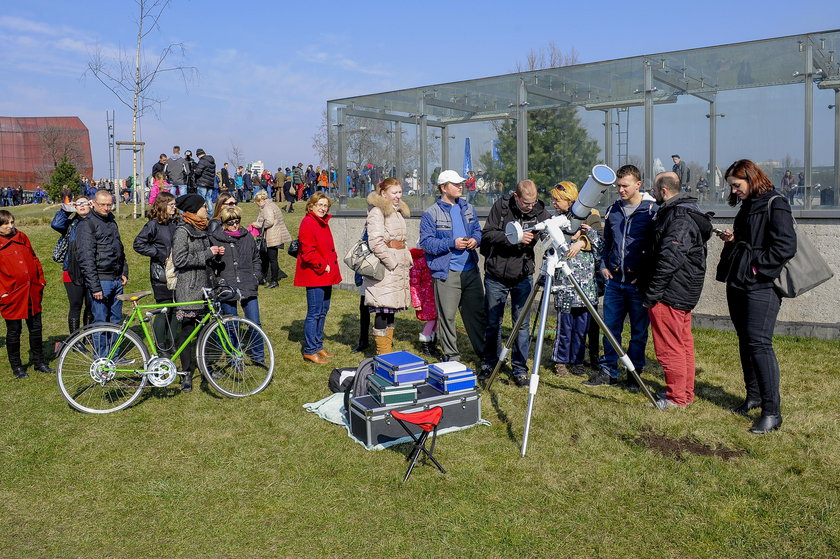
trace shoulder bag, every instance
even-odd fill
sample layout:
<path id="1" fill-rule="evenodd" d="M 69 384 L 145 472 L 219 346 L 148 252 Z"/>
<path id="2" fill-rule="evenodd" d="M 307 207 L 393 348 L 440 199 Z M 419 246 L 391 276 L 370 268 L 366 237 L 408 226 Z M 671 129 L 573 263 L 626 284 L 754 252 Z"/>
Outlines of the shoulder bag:
<path id="1" fill-rule="evenodd" d="M 352 270 L 362 276 L 376 280 L 382 280 L 385 275 L 385 266 L 379 259 L 370 249 L 366 240 L 360 238 L 350 249 L 344 257 L 345 264 Z"/>
<path id="2" fill-rule="evenodd" d="M 804 233 L 796 231 L 797 247 L 795 255 L 783 266 L 780 276 L 774 280 L 774 288 L 779 295 L 783 297 L 794 298 L 831 279 L 834 274 L 816 248 Z M 770 198 L 767 208 L 768 214 L 768 222 L 771 218 L 771 206 L 773 199 L 782 197 L 777 195 Z M 796 229 L 796 222 L 794 218 L 794 229 Z"/>

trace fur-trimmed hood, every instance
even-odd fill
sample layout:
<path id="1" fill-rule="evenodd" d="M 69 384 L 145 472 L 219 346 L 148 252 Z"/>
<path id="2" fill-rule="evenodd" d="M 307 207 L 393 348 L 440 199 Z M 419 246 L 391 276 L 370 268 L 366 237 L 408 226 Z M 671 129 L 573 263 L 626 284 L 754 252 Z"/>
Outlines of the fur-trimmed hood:
<path id="1" fill-rule="evenodd" d="M 394 213 L 394 211 L 399 211 L 402 215 L 404 219 L 410 217 L 410 209 L 408 205 L 401 200 L 398 208 L 396 208 L 387 200 L 383 196 L 376 192 L 371 192 L 366 199 L 370 207 L 378 207 L 382 212 L 385 217 L 387 217 Z"/>

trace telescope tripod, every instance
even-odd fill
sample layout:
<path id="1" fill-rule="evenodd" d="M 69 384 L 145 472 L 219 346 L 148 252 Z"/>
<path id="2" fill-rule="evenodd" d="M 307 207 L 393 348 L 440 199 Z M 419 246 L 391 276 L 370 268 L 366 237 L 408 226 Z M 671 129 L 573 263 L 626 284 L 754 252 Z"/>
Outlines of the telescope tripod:
<path id="1" fill-rule="evenodd" d="M 579 283 L 574 277 L 568 264 L 565 260 L 561 262 L 558 252 L 561 247 L 565 251 L 565 247 L 550 246 L 546 251 L 539 277 L 535 283 L 527 300 L 521 311 L 510 335 L 500 351 L 499 359 L 485 384 L 485 390 L 489 390 L 498 375 L 512 348 L 519 331 L 530 311 L 539 291 L 543 291 L 538 318 L 539 324 L 531 374 L 529 385 L 529 394 L 524 432 L 520 455 L 524 457 L 526 453 L 533 407 L 539 383 L 539 371 L 544 340 L 545 328 L 551 297 L 551 290 L 555 271 L 559 270 L 565 278 L 569 280 L 578 295 L 585 305 L 593 320 L 595 320 L 604 336 L 617 353 L 621 362 L 636 381 L 644 393 L 651 401 L 656 409 L 661 409 L 655 397 L 641 379 L 632 362 L 587 297 Z"/>

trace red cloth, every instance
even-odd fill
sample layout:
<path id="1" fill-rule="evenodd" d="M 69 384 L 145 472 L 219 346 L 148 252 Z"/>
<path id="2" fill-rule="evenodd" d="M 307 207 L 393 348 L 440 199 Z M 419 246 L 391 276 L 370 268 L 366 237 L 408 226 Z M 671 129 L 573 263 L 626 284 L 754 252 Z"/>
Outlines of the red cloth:
<path id="1" fill-rule="evenodd" d="M 690 311 L 679 310 L 660 302 L 649 309 L 650 322 L 656 356 L 663 368 L 667 385 L 666 396 L 673 403 L 684 406 L 694 401 L 695 363 L 694 344 L 691 326 L 691 315 Z"/>
<path id="2" fill-rule="evenodd" d="M 422 249 L 414 248 L 409 249 L 413 259 L 414 265 L 409 272 L 410 286 L 410 290 L 412 305 L 416 309 L 416 316 L 418 320 L 425 321 L 436 320 L 437 316 L 434 289 L 431 273 L 426 262 L 425 253 Z"/>
<path id="3" fill-rule="evenodd" d="M 46 283 L 41 264 L 34 252 L 27 236 L 22 232 L 18 230 L 10 237 L 0 236 L 0 316 L 5 319 L 14 320 L 25 319 L 41 312 L 44 287 Z"/>
<path id="4" fill-rule="evenodd" d="M 328 214 L 324 218 L 320 218 L 310 211 L 304 217 L 301 222 L 298 234 L 300 248 L 296 264 L 296 270 L 294 282 L 294 286 L 315 287 L 329 286 L 340 283 L 342 279 L 339 268 L 338 259 L 332 235 L 328 223 L 332 216 Z M 330 272 L 326 272 L 327 264 L 330 268 Z"/>
<path id="5" fill-rule="evenodd" d="M 466 179 L 465 184 L 465 189 L 471 191 L 475 191 L 476 189 L 476 185 L 477 181 L 475 177 L 470 177 Z"/>
<path id="6" fill-rule="evenodd" d="M 439 405 L 428 410 L 410 413 L 404 413 L 396 411 L 390 411 L 391 415 L 396 419 L 418 426 L 425 431 L 431 431 L 437 426 L 442 416 L 442 409 Z"/>

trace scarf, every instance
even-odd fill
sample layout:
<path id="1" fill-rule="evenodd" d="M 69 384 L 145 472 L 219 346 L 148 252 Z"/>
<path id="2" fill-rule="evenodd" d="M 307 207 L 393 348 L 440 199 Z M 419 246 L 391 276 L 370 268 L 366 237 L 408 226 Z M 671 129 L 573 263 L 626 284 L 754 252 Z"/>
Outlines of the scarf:
<path id="1" fill-rule="evenodd" d="M 209 220 L 205 217 L 203 218 L 199 217 L 195 214 L 190 212 L 183 212 L 183 217 L 184 221 L 188 223 L 201 230 L 205 230 L 207 228 Z"/>

